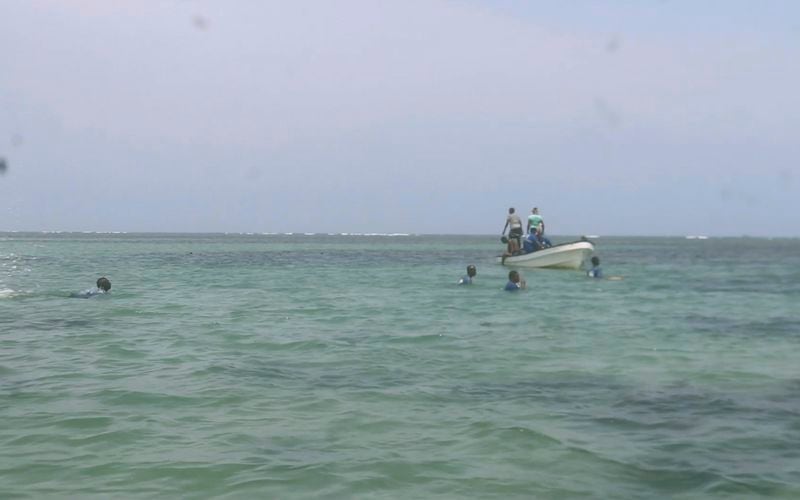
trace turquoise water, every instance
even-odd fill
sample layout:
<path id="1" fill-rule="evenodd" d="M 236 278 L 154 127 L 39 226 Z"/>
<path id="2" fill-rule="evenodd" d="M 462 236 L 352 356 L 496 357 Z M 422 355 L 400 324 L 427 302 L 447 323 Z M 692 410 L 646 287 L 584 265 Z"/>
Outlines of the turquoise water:
<path id="1" fill-rule="evenodd" d="M 0 234 L 0 497 L 147 498 L 706 498 L 800 498 L 800 240 L 639 238 L 599 238 L 596 247 L 607 275 L 624 275 L 624 281 L 593 281 L 574 271 L 522 271 L 530 289 L 516 294 L 501 291 L 507 270 L 491 262 L 500 245 L 496 237 L 56 234 Z M 90 286 L 103 274 L 113 282 L 112 296 L 83 300 L 66 297 Z M 476 284 L 467 288 L 454 285 L 469 262 L 478 265 Z"/>

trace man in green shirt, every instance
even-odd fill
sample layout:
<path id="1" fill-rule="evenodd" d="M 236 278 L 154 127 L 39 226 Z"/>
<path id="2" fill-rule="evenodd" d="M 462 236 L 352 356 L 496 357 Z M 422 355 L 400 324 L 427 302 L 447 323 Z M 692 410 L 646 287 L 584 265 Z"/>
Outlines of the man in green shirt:
<path id="1" fill-rule="evenodd" d="M 537 232 L 540 235 L 544 233 L 544 226 L 543 217 L 539 213 L 538 207 L 534 207 L 531 212 L 531 215 L 528 216 L 527 231 L 529 233 Z"/>
<path id="2" fill-rule="evenodd" d="M 538 207 L 534 207 L 528 217 L 527 232 L 536 236 L 540 243 L 547 247 L 552 246 L 549 240 L 544 236 L 545 228 L 543 218 L 539 213 Z"/>

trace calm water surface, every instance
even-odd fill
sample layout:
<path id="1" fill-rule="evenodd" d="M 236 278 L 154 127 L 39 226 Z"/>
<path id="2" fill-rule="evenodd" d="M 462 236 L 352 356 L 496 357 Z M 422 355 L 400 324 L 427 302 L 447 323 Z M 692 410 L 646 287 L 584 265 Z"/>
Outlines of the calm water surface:
<path id="1" fill-rule="evenodd" d="M 513 295 L 502 291 L 507 270 L 491 262 L 500 245 L 495 237 L 55 234 L 0 234 L 0 498 L 164 498 L 716 498 L 800 498 L 800 240 L 644 238 L 600 238 L 596 242 L 606 275 L 624 275 L 624 281 L 591 280 L 574 271 L 522 271 L 530 289 Z M 91 287 L 101 274 L 112 279 L 112 295 L 87 300 L 67 298 L 70 293 Z M 477 282 L 469 288 L 454 285 L 469 262 L 478 265 Z"/>

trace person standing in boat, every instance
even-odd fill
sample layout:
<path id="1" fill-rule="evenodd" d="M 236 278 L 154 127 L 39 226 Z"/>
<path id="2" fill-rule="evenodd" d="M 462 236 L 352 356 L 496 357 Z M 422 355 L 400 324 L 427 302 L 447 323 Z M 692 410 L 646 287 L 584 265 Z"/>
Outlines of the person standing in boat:
<path id="1" fill-rule="evenodd" d="M 515 207 L 508 208 L 508 214 L 505 225 L 501 234 L 501 235 L 505 235 L 506 229 L 509 229 L 508 238 L 508 253 L 512 255 L 518 254 L 521 246 L 521 240 L 523 233 L 521 218 L 515 214 Z"/>
<path id="2" fill-rule="evenodd" d="M 542 215 L 541 217 L 538 207 L 534 207 L 531 211 L 531 215 L 528 216 L 527 231 L 530 234 L 534 234 L 542 247 L 548 247 L 552 246 L 551 241 L 544 236 L 545 230 L 545 226 Z"/>

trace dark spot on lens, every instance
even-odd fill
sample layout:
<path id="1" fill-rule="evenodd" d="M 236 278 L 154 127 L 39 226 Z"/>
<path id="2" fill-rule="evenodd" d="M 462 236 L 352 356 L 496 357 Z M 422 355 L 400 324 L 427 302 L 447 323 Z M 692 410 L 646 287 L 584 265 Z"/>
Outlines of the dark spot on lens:
<path id="1" fill-rule="evenodd" d="M 192 22 L 195 28 L 202 31 L 206 31 L 209 27 L 209 23 L 207 19 L 201 15 L 197 15 L 193 17 Z"/>

